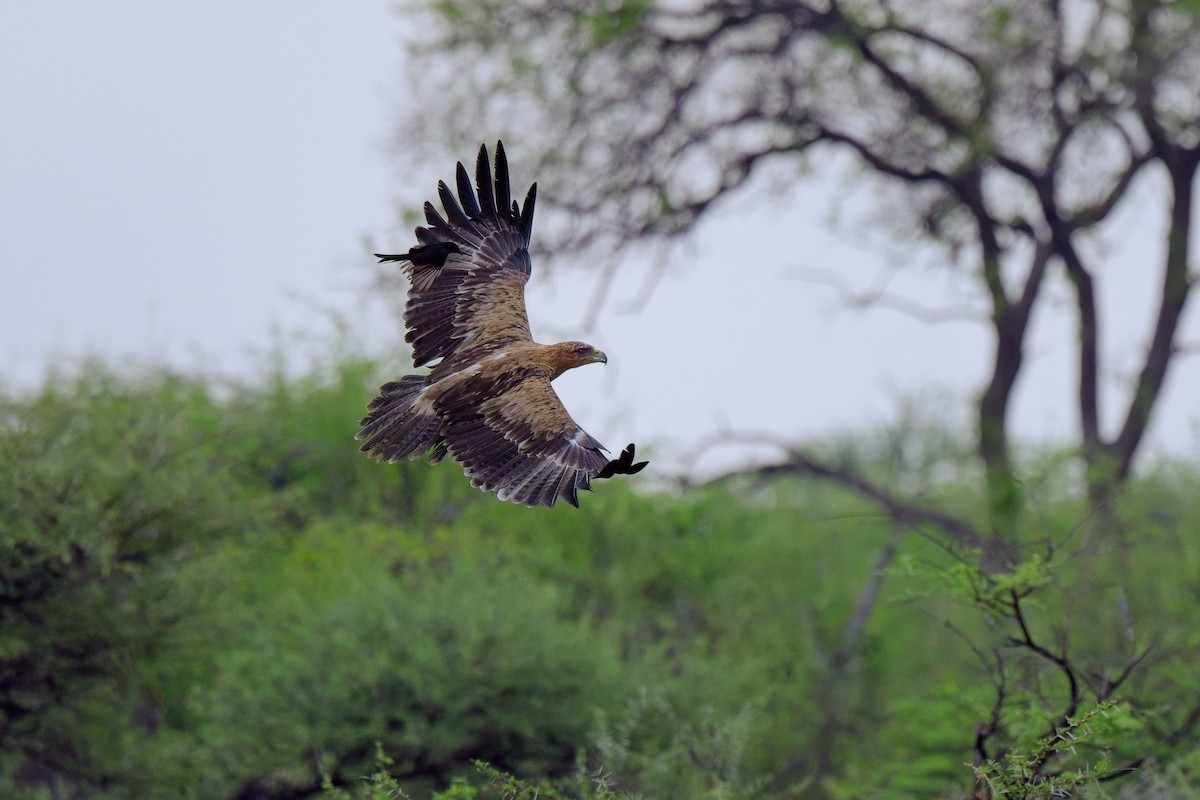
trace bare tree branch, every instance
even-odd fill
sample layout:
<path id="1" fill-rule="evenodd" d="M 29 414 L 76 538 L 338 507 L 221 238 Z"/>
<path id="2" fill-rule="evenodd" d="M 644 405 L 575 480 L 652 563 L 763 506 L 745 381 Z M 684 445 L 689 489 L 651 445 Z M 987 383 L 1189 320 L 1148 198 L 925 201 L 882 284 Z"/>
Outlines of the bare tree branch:
<path id="1" fill-rule="evenodd" d="M 883 308 L 901 313 L 918 321 L 929 324 L 938 324 L 950 322 L 980 322 L 986 319 L 985 315 L 958 308 L 931 308 L 911 298 L 889 292 L 886 286 L 880 286 L 864 291 L 856 291 L 850 287 L 843 274 L 834 270 L 811 267 L 795 267 L 787 277 L 800 281 L 828 287 L 834 290 L 841 305 L 849 309 L 864 310 Z"/>
<path id="2" fill-rule="evenodd" d="M 851 490 L 876 503 L 898 527 L 930 526 L 946 534 L 952 544 L 960 547 L 979 548 L 985 538 L 969 523 L 950 514 L 901 499 L 857 474 L 822 462 L 791 446 L 784 445 L 785 457 L 782 461 L 745 469 L 737 469 L 708 480 L 704 484 L 717 484 L 736 477 L 753 477 L 771 479 L 786 475 L 806 475 L 830 481 Z M 733 443 L 781 445 L 777 437 L 745 433 L 733 434 L 726 433 L 702 442 L 694 452 L 701 454 L 715 446 Z"/>

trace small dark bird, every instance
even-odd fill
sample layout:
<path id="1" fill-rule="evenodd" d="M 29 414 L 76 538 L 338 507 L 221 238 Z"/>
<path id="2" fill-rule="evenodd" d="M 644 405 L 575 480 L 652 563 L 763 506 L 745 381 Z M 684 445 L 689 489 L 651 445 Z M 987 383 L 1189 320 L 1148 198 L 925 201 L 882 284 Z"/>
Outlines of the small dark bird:
<path id="1" fill-rule="evenodd" d="M 416 367 L 434 363 L 428 375 L 410 375 L 385 385 L 370 403 L 357 438 L 364 441 L 361 449 L 378 459 L 393 462 L 406 457 L 427 457 L 434 463 L 448 455 L 462 465 L 473 486 L 520 504 L 553 506 L 560 497 L 578 507 L 578 490 L 590 490 L 592 480 L 640 472 L 649 462 L 634 462 L 634 444 L 629 444 L 617 459 L 608 459 L 605 448 L 571 418 L 550 383 L 566 370 L 592 363 L 607 363 L 607 355 L 588 344 L 576 341 L 545 345 L 532 340 L 523 292 L 531 271 L 529 247 L 537 184 L 531 185 L 522 207 L 511 198 L 508 167 L 503 145 L 497 142 L 494 186 L 486 146 L 479 149 L 473 190 L 465 165 L 456 165 L 457 200 L 444 181 L 437 186 L 445 218 L 428 201 L 424 207 L 427 225 L 415 228 L 419 244 L 403 254 L 376 256 L 403 264 L 410 286 L 404 317 Z"/>

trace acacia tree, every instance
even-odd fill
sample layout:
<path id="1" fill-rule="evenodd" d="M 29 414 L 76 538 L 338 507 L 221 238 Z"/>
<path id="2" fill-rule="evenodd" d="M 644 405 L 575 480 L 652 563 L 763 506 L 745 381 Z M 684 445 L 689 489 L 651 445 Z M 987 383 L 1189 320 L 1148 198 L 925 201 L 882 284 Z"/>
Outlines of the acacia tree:
<path id="1" fill-rule="evenodd" d="M 967 274 L 987 304 L 993 343 L 990 374 L 976 398 L 975 454 L 983 468 L 988 518 L 983 526 L 917 504 L 795 447 L 759 474 L 797 472 L 833 480 L 876 501 L 902 532 L 914 524 L 940 531 L 949 545 L 985 549 L 985 564 L 1012 567 L 1025 501 L 1008 415 L 1035 310 L 1046 303 L 1046 279 L 1058 272 L 1071 286 L 1076 344 L 1078 450 L 1092 507 L 1104 508 L 1125 483 L 1162 393 L 1192 282 L 1189 272 L 1192 201 L 1200 151 L 1200 6 L 1190 0 L 967 0 L 941 3 L 909 0 L 410 0 L 422 18 L 413 50 L 422 109 L 408 118 L 404 147 L 428 141 L 431 129 L 459 152 L 475 147 L 482 129 L 522 143 L 509 151 L 555 183 L 542 202 L 538 242 L 546 255 L 610 254 L 647 242 L 676 240 L 712 215 L 719 200 L 742 189 L 777 188 L 832 150 L 852 154 L 883 200 L 901 198 L 885 211 L 941 253 L 946 266 Z M 1166 221 L 1161 260 L 1141 266 L 1140 277 L 1157 283 L 1159 300 L 1137 372 L 1114 430 L 1101 428 L 1102 331 L 1095 285 L 1104 260 L 1086 245 L 1120 209 L 1136 202 L 1135 185 L 1153 174 L 1165 188 L 1159 200 Z M 1066 646 L 1048 647 L 1026 625 L 1023 590 L 1000 589 L 984 575 L 988 609 L 1011 627 L 1010 643 L 1062 675 L 1070 689 L 1050 721 L 1044 756 L 1034 759 L 1033 781 L 1057 752 L 1063 732 L 1087 705 L 1085 671 Z M 882 574 L 873 568 L 830 661 L 843 666 L 856 646 Z M 1003 659 L 996 650 L 996 707 L 974 746 L 980 762 L 996 755 L 1006 694 Z M 1090 701 L 1105 703 L 1145 654 L 1134 651 L 1119 679 L 1102 683 Z M 896 551 L 894 537 L 878 556 L 884 563 Z"/>
<path id="2" fill-rule="evenodd" d="M 1200 155 L 1200 23 L 1193 4 L 1148 0 L 1023 0 L 928 3 L 921 0 L 697 0 L 686 2 L 555 0 L 415 0 L 425 15 L 415 53 L 427 102 L 413 122 L 425 130 L 449 131 L 456 147 L 473 142 L 481 128 L 511 135 L 552 174 L 556 191 L 544 200 L 551 219 L 539 234 L 546 252 L 616 251 L 647 240 L 676 238 L 710 215 L 715 202 L 762 174 L 835 148 L 853 154 L 865 169 L 864 176 L 902 190 L 905 201 L 888 210 L 945 252 L 945 261 L 972 274 L 989 305 L 994 344 L 990 377 L 978 395 L 976 450 L 985 470 L 990 510 L 988 537 L 1003 543 L 1014 538 L 1022 505 L 1007 418 L 1032 317 L 1049 273 L 1059 269 L 1074 288 L 1078 383 L 1079 450 L 1093 502 L 1103 505 L 1126 478 L 1161 395 L 1191 284 L 1188 271 L 1193 187 Z M 1119 427 L 1109 434 L 1100 427 L 1101 330 L 1095 286 L 1100 260 L 1079 245 L 1130 199 L 1135 178 L 1152 170 L 1166 176 L 1164 257 L 1143 272 L 1161 285 L 1159 308 Z"/>

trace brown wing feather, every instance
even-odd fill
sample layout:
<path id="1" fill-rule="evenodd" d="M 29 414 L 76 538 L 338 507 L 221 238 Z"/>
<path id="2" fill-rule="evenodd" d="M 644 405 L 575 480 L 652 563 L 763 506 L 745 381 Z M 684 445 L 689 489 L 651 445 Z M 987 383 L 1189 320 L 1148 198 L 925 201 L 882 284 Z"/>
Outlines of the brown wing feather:
<path id="1" fill-rule="evenodd" d="M 440 371 L 453 372 L 509 342 L 532 341 L 523 293 L 531 268 L 528 249 L 537 186 L 531 187 L 523 209 L 511 199 L 507 161 L 501 143 L 497 144 L 494 186 L 486 147 L 481 147 L 476 166 L 477 187 L 473 192 L 466 168 L 459 162 L 456 172 L 458 199 L 444 182 L 437 186 L 445 217 L 430 203 L 425 204 L 426 225 L 415 230 L 420 245 L 405 256 L 390 258 L 406 261 L 411 284 L 405 312 L 406 340 L 413 345 L 413 362 L 419 367 L 441 358 Z"/>
<path id="2" fill-rule="evenodd" d="M 559 497 L 578 507 L 578 491 L 590 489 L 590 481 L 609 464 L 602 445 L 587 433 L 572 419 L 553 389 L 547 372 L 535 369 L 498 393 L 479 402 L 479 396 L 468 387 L 445 398 L 440 409 L 446 422 L 443 434 L 449 454 L 461 464 L 474 486 L 498 493 L 500 499 L 531 505 L 553 506 Z"/>

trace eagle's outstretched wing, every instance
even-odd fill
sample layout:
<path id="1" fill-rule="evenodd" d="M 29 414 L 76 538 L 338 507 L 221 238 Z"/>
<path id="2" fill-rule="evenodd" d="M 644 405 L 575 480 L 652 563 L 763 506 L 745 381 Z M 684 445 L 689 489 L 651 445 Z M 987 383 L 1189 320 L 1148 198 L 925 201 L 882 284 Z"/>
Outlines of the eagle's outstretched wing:
<path id="1" fill-rule="evenodd" d="M 405 311 L 406 339 L 413 347 L 413 363 L 420 367 L 441 358 L 440 370 L 453 371 L 478 359 L 481 349 L 493 351 L 512 341 L 532 341 L 523 293 L 531 268 L 528 249 L 536 196 L 536 183 L 529 188 L 523 207 L 511 199 L 508 165 L 502 143 L 497 143 L 494 185 L 486 146 L 480 148 L 475 171 L 477 189 L 473 189 L 466 169 L 460 161 L 456 168 L 457 198 L 443 181 L 437 186 L 446 217 L 427 202 L 424 207 L 427 225 L 415 229 L 420 244 L 404 254 L 390 255 L 377 254 L 380 259 L 405 262 L 411 285 Z"/>
<path id="2" fill-rule="evenodd" d="M 578 507 L 578 490 L 590 490 L 591 480 L 639 472 L 646 463 L 632 464 L 633 449 L 631 444 L 618 460 L 609 460 L 602 445 L 573 420 L 552 387 L 549 375 L 540 371 L 532 371 L 509 388 L 480 402 L 471 390 L 446 397 L 440 405 L 445 424 L 441 434 L 449 454 L 462 465 L 473 486 L 497 493 L 500 499 L 524 504 L 553 506 L 559 497 Z"/>

